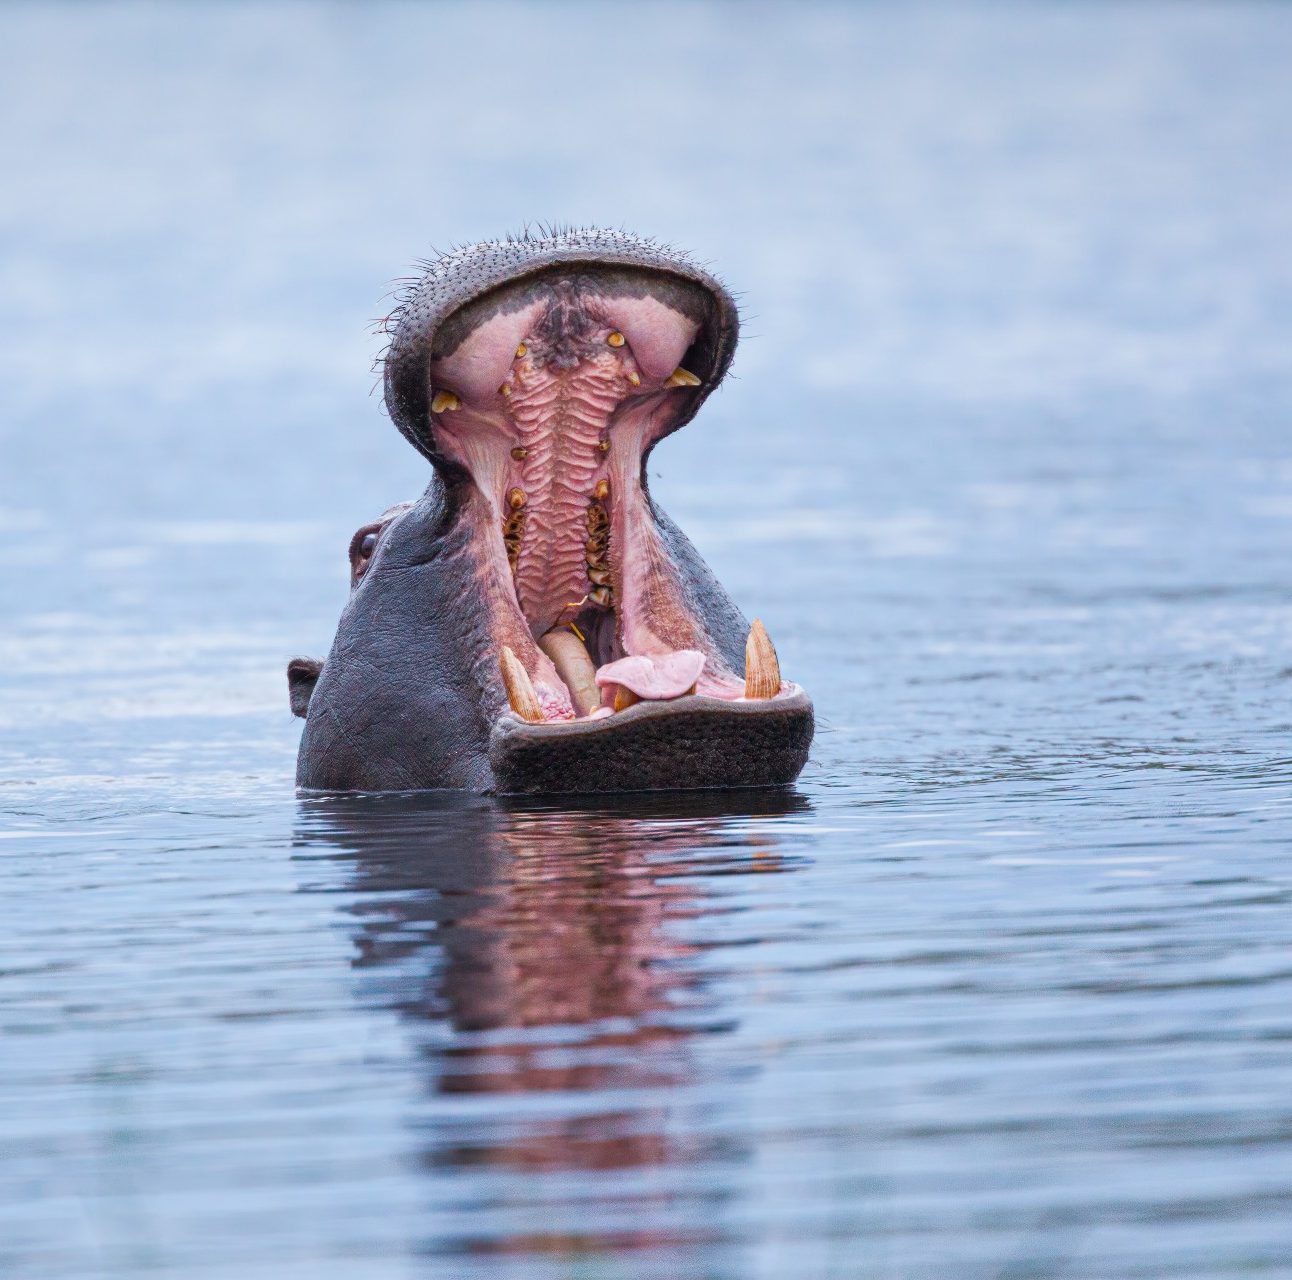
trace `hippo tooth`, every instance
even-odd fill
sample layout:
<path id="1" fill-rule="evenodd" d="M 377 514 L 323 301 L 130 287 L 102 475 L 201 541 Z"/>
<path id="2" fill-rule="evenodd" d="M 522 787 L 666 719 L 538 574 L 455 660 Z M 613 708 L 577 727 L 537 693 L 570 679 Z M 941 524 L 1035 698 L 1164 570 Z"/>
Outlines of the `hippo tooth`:
<path id="1" fill-rule="evenodd" d="M 755 618 L 746 645 L 746 666 L 745 697 L 751 699 L 770 699 L 780 691 L 781 681 L 779 665 L 775 649 L 761 620 Z"/>
<path id="2" fill-rule="evenodd" d="M 431 407 L 432 412 L 438 414 L 448 411 L 459 409 L 461 404 L 459 397 L 451 391 L 441 390 L 435 394 Z"/>
<path id="3" fill-rule="evenodd" d="M 577 713 L 586 717 L 600 705 L 600 691 L 595 682 L 595 667 L 582 641 L 569 629 L 561 627 L 548 631 L 539 641 L 539 646 L 552 661 L 561 680 L 565 683 Z"/>
<path id="4" fill-rule="evenodd" d="M 678 367 L 664 383 L 664 387 L 671 388 L 687 386 L 692 387 L 701 385 L 701 379 L 686 369 Z"/>
<path id="5" fill-rule="evenodd" d="M 638 695 L 631 690 L 622 685 L 616 685 L 613 701 L 613 711 L 619 712 L 641 701 Z"/>
<path id="6" fill-rule="evenodd" d="M 511 708 L 521 719 L 535 723 L 542 722 L 544 718 L 535 689 L 525 668 L 510 647 L 503 645 L 500 657 L 500 670 Z"/>

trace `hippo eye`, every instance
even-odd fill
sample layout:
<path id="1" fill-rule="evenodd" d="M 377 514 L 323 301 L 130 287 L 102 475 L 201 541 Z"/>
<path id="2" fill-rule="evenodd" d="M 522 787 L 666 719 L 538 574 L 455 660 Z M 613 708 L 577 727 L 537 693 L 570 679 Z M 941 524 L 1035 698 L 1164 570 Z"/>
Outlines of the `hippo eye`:
<path id="1" fill-rule="evenodd" d="M 380 529 L 375 528 L 356 534 L 350 545 L 349 553 L 351 568 L 351 586 L 355 585 L 366 572 L 375 553 L 379 539 Z"/>

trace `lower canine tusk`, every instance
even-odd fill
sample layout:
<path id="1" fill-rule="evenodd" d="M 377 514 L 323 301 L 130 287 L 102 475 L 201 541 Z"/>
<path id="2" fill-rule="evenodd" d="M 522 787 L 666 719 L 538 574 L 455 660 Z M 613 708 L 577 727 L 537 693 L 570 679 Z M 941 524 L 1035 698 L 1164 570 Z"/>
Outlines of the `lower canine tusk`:
<path id="1" fill-rule="evenodd" d="M 511 708 L 521 719 L 534 723 L 544 722 L 544 716 L 531 680 L 526 670 L 511 648 L 503 645 L 500 656 L 500 670 Z"/>
<path id="2" fill-rule="evenodd" d="M 679 366 L 664 382 L 664 388 L 688 387 L 701 386 L 701 379 L 689 371 Z"/>
<path id="3" fill-rule="evenodd" d="M 779 693 L 781 685 L 780 669 L 775 649 L 761 620 L 755 618 L 746 645 L 746 664 L 745 697 L 749 699 L 769 699 Z"/>

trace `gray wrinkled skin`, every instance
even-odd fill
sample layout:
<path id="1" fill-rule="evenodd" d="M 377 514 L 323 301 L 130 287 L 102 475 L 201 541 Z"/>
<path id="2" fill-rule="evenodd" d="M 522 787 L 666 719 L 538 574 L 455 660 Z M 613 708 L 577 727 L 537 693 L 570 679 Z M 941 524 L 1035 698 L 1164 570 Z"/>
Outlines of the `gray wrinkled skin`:
<path id="1" fill-rule="evenodd" d="M 436 469 L 420 501 L 387 514 L 371 561 L 355 583 L 323 670 L 299 658 L 289 668 L 293 708 L 307 711 L 296 774 L 299 786 L 315 789 L 383 791 L 459 788 L 485 792 L 531 792 L 771 785 L 791 781 L 803 766 L 812 734 L 812 708 L 805 695 L 757 708 L 699 698 L 636 706 L 606 722 L 530 726 L 508 715 L 490 609 L 479 601 L 483 557 L 478 532 L 488 521 L 485 504 L 469 476 L 440 456 L 432 430 L 429 364 L 438 329 L 450 315 L 498 287 L 529 275 L 597 266 L 651 268 L 703 285 L 713 298 L 713 313 L 687 360 L 702 379 L 672 429 L 690 419 L 730 364 L 737 332 L 735 305 L 723 286 L 684 256 L 619 232 L 585 231 L 472 246 L 433 264 L 387 324 L 392 339 L 385 360 L 386 406 L 399 429 Z M 680 530 L 651 502 L 651 511 L 689 606 L 702 620 L 732 670 L 743 671 L 747 621 Z"/>

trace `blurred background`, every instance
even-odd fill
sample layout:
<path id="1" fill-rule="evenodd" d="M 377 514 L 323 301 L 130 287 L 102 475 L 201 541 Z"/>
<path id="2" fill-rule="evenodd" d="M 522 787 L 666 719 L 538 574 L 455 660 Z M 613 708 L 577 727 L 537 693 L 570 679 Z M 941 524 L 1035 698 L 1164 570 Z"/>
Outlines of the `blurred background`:
<path id="1" fill-rule="evenodd" d="M 0 1029 L 0 1271 L 17 1277 L 928 1277 L 1292 1275 L 1289 788 L 1292 673 L 1292 8 L 1271 4 L 201 4 L 6 4 L 0 12 Z M 427 468 L 381 413 L 372 327 L 418 258 L 545 220 L 623 226 L 691 249 L 739 293 L 745 328 L 732 379 L 651 462 L 655 492 L 817 700 L 814 759 L 793 792 L 526 807 L 447 797 L 363 802 L 296 798 L 286 659 L 326 653 L 345 594 L 351 531 L 424 486 Z"/>

